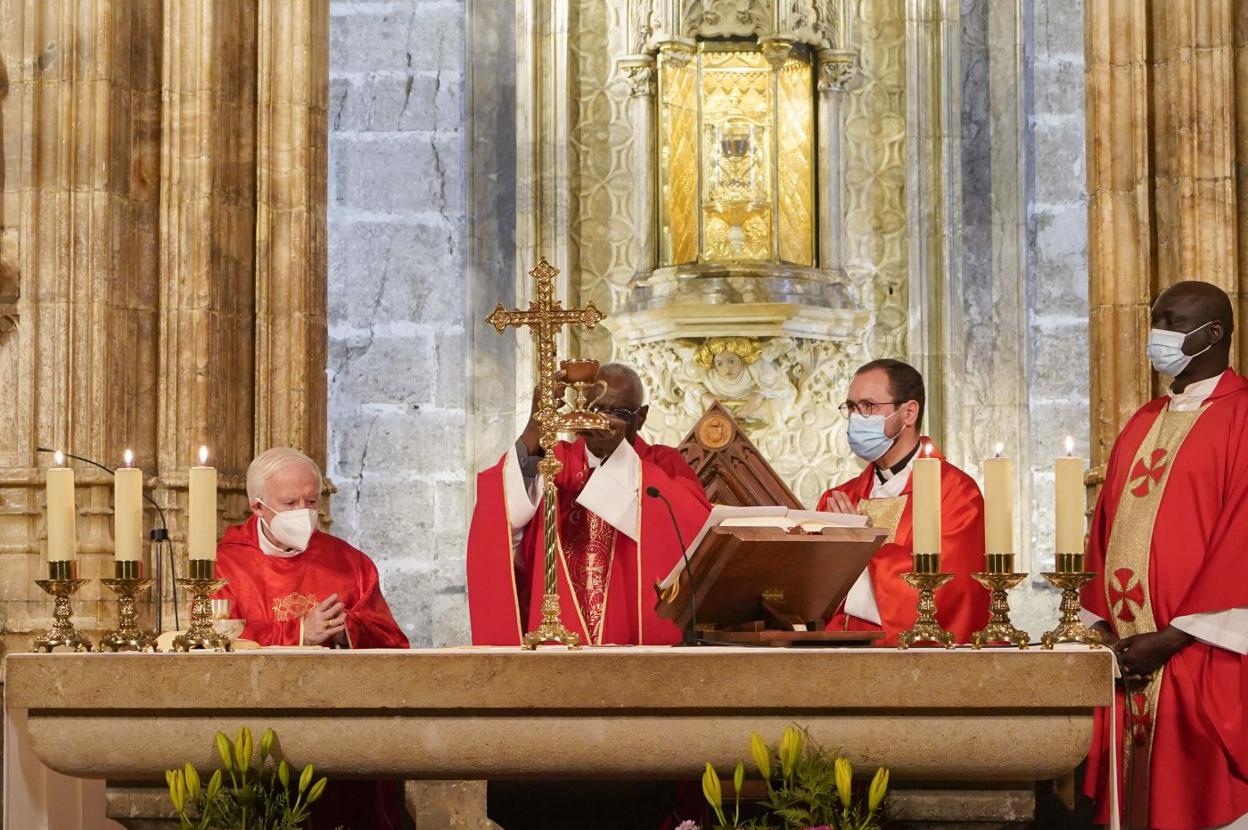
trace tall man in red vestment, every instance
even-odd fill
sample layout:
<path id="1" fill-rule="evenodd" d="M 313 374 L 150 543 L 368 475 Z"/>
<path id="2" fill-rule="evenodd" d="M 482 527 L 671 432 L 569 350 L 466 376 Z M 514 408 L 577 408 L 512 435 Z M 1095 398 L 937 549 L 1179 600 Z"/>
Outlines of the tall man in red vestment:
<path id="1" fill-rule="evenodd" d="M 605 364 L 598 373 L 607 390 L 594 408 L 609 417 L 610 429 L 581 433 L 574 442 L 560 442 L 553 450 L 564 465 L 557 477 L 558 583 L 564 625 L 588 644 L 670 644 L 681 639 L 676 625 L 655 615 L 653 585 L 667 574 L 683 553 L 672 519 L 662 501 L 645 494 L 655 487 L 669 500 L 685 541 L 693 539 L 711 510 L 697 476 L 674 448 L 648 444 L 637 435 L 647 416 L 642 383 L 634 370 L 621 364 Z M 519 644 L 524 633 L 540 623 L 540 600 L 544 592 L 542 497 L 543 484 L 536 468 L 541 456 L 539 425 L 531 419 L 517 442 L 494 467 L 480 473 L 467 550 L 468 594 L 473 643 L 494 645 Z"/>
<path id="2" fill-rule="evenodd" d="M 1248 826 L 1248 579 L 1243 568 L 1248 561 L 1248 381 L 1228 367 L 1234 316 L 1228 295 L 1208 283 L 1182 282 L 1161 293 L 1154 306 L 1147 354 L 1156 371 L 1172 380 L 1166 395 L 1144 404 L 1123 427 L 1108 460 L 1105 483 L 1093 517 L 1087 551 L 1087 568 L 1099 575 L 1084 589 L 1083 605 L 1104 640 L 1115 648 L 1128 682 L 1116 708 L 1119 722 L 1110 729 L 1109 711 L 1100 711 L 1084 789 L 1098 801 L 1098 821 L 1108 822 L 1113 799 L 1133 826 L 1173 830 Z M 1111 762 L 1119 768 L 1117 792 L 1110 794 Z"/>
<path id="3" fill-rule="evenodd" d="M 247 494 L 253 514 L 244 524 L 228 528 L 218 546 L 217 573 L 229 582 L 217 596 L 231 601 L 231 616 L 246 621 L 242 636 L 264 645 L 304 645 L 337 648 L 406 648 L 410 647 L 381 594 L 376 567 L 366 555 L 344 541 L 315 529 L 322 482 L 317 464 L 298 450 L 282 447 L 265 450 L 250 463 L 246 477 Z M 356 830 L 395 830 L 399 825 L 399 786 L 393 781 L 333 781 L 314 811 L 313 830 L 350 826 Z"/>
<path id="4" fill-rule="evenodd" d="M 898 633 L 914 625 L 917 593 L 901 579 L 912 567 L 911 474 L 915 457 L 932 444 L 929 438 L 919 437 L 926 400 L 923 379 L 918 371 L 902 361 L 883 359 L 864 364 L 853 377 L 841 413 L 850 420 L 848 434 L 851 451 L 869 464 L 860 475 L 822 494 L 817 509 L 844 513 L 865 512 L 876 527 L 889 527 L 893 532 L 869 563 L 828 625 L 829 629 L 885 631 L 885 643 L 896 643 Z M 975 481 L 932 449 L 932 455 L 942 460 L 942 569 L 955 577 L 936 593 L 939 623 L 963 643 L 987 623 L 989 596 L 970 576 L 985 569 L 984 500 Z"/>

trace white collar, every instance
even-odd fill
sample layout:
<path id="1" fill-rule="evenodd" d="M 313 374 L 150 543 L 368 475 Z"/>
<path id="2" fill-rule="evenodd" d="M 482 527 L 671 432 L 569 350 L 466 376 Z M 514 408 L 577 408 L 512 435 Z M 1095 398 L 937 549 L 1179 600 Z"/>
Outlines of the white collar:
<path id="1" fill-rule="evenodd" d="M 590 469 L 595 469 L 602 465 L 603 460 L 596 455 L 585 446 L 585 451 L 588 465 Z"/>
<path id="2" fill-rule="evenodd" d="M 258 545 L 265 555 L 281 558 L 291 558 L 298 555 L 304 551 L 289 550 L 289 551 L 280 548 L 270 541 L 264 532 L 258 517 L 256 525 L 256 530 L 258 538 Z"/>
<path id="3" fill-rule="evenodd" d="M 1166 390 L 1170 400 L 1169 409 L 1173 411 L 1193 411 L 1200 408 L 1213 393 L 1225 373 L 1190 384 L 1181 392 L 1175 392 L 1171 389 Z"/>
<path id="4" fill-rule="evenodd" d="M 883 482 L 882 483 L 872 470 L 873 487 L 871 493 L 871 498 L 892 498 L 900 495 L 905 488 L 911 475 L 915 459 L 920 455 L 916 451 L 902 469 Z"/>

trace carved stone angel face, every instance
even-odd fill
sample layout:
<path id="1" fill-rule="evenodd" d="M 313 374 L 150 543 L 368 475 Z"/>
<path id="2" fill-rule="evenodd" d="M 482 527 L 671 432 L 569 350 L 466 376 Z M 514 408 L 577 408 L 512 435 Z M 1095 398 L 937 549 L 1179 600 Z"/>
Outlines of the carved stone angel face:
<path id="1" fill-rule="evenodd" d="M 724 351 L 714 357 L 714 369 L 724 380 L 731 381 L 736 380 L 745 371 L 745 364 L 741 357 L 732 351 Z"/>

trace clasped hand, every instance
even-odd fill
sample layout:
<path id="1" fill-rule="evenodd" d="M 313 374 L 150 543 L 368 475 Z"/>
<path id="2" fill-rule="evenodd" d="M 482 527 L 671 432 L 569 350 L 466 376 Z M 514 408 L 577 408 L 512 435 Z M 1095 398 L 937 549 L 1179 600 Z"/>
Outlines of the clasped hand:
<path id="1" fill-rule="evenodd" d="M 303 619 L 303 645 L 346 645 L 346 611 L 337 593 L 333 593 L 308 612 Z"/>
<path id="2" fill-rule="evenodd" d="M 1109 642 L 1113 637 L 1106 638 L 1102 631 L 1102 638 L 1118 655 L 1119 663 L 1126 681 L 1134 683 L 1149 680 L 1155 672 L 1162 668 L 1175 654 L 1194 640 L 1192 636 L 1175 627 L 1168 627 L 1160 631 L 1137 634 Z"/>

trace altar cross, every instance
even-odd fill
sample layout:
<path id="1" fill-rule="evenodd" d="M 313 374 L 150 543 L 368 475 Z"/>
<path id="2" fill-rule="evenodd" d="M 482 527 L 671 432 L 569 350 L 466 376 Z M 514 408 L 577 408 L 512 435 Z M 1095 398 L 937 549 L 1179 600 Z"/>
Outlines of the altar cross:
<path id="1" fill-rule="evenodd" d="M 530 327 L 537 344 L 539 403 L 535 417 L 541 427 L 539 442 L 545 453 L 538 466 L 544 479 L 543 520 L 544 577 L 545 589 L 542 605 L 542 621 L 538 628 L 524 634 L 522 646 L 531 649 L 542 643 L 555 642 L 575 648 L 579 643 L 579 635 L 567 629 L 562 622 L 556 570 L 557 544 L 556 510 L 557 498 L 555 478 L 563 466 L 553 451 L 558 438 L 561 417 L 558 411 L 555 376 L 557 369 L 555 336 L 562 326 L 583 325 L 591 329 L 606 316 L 591 303 L 583 308 L 564 309 L 554 295 L 553 278 L 560 272 L 543 258 L 529 273 L 537 282 L 536 294 L 527 310 L 507 309 L 500 303 L 486 320 L 501 334 L 509 327 Z"/>
<path id="2" fill-rule="evenodd" d="M 501 334 L 509 327 L 530 327 L 537 343 L 539 388 L 539 410 L 535 417 L 542 428 L 539 443 L 547 452 L 547 457 L 554 458 L 550 451 L 557 442 L 559 417 L 554 376 L 557 371 L 555 337 L 561 327 L 581 325 L 591 329 L 606 316 L 591 303 L 582 308 L 565 309 L 554 295 L 554 279 L 560 272 L 543 257 L 529 273 L 536 281 L 536 293 L 527 310 L 507 309 L 500 303 L 486 320 Z"/>

